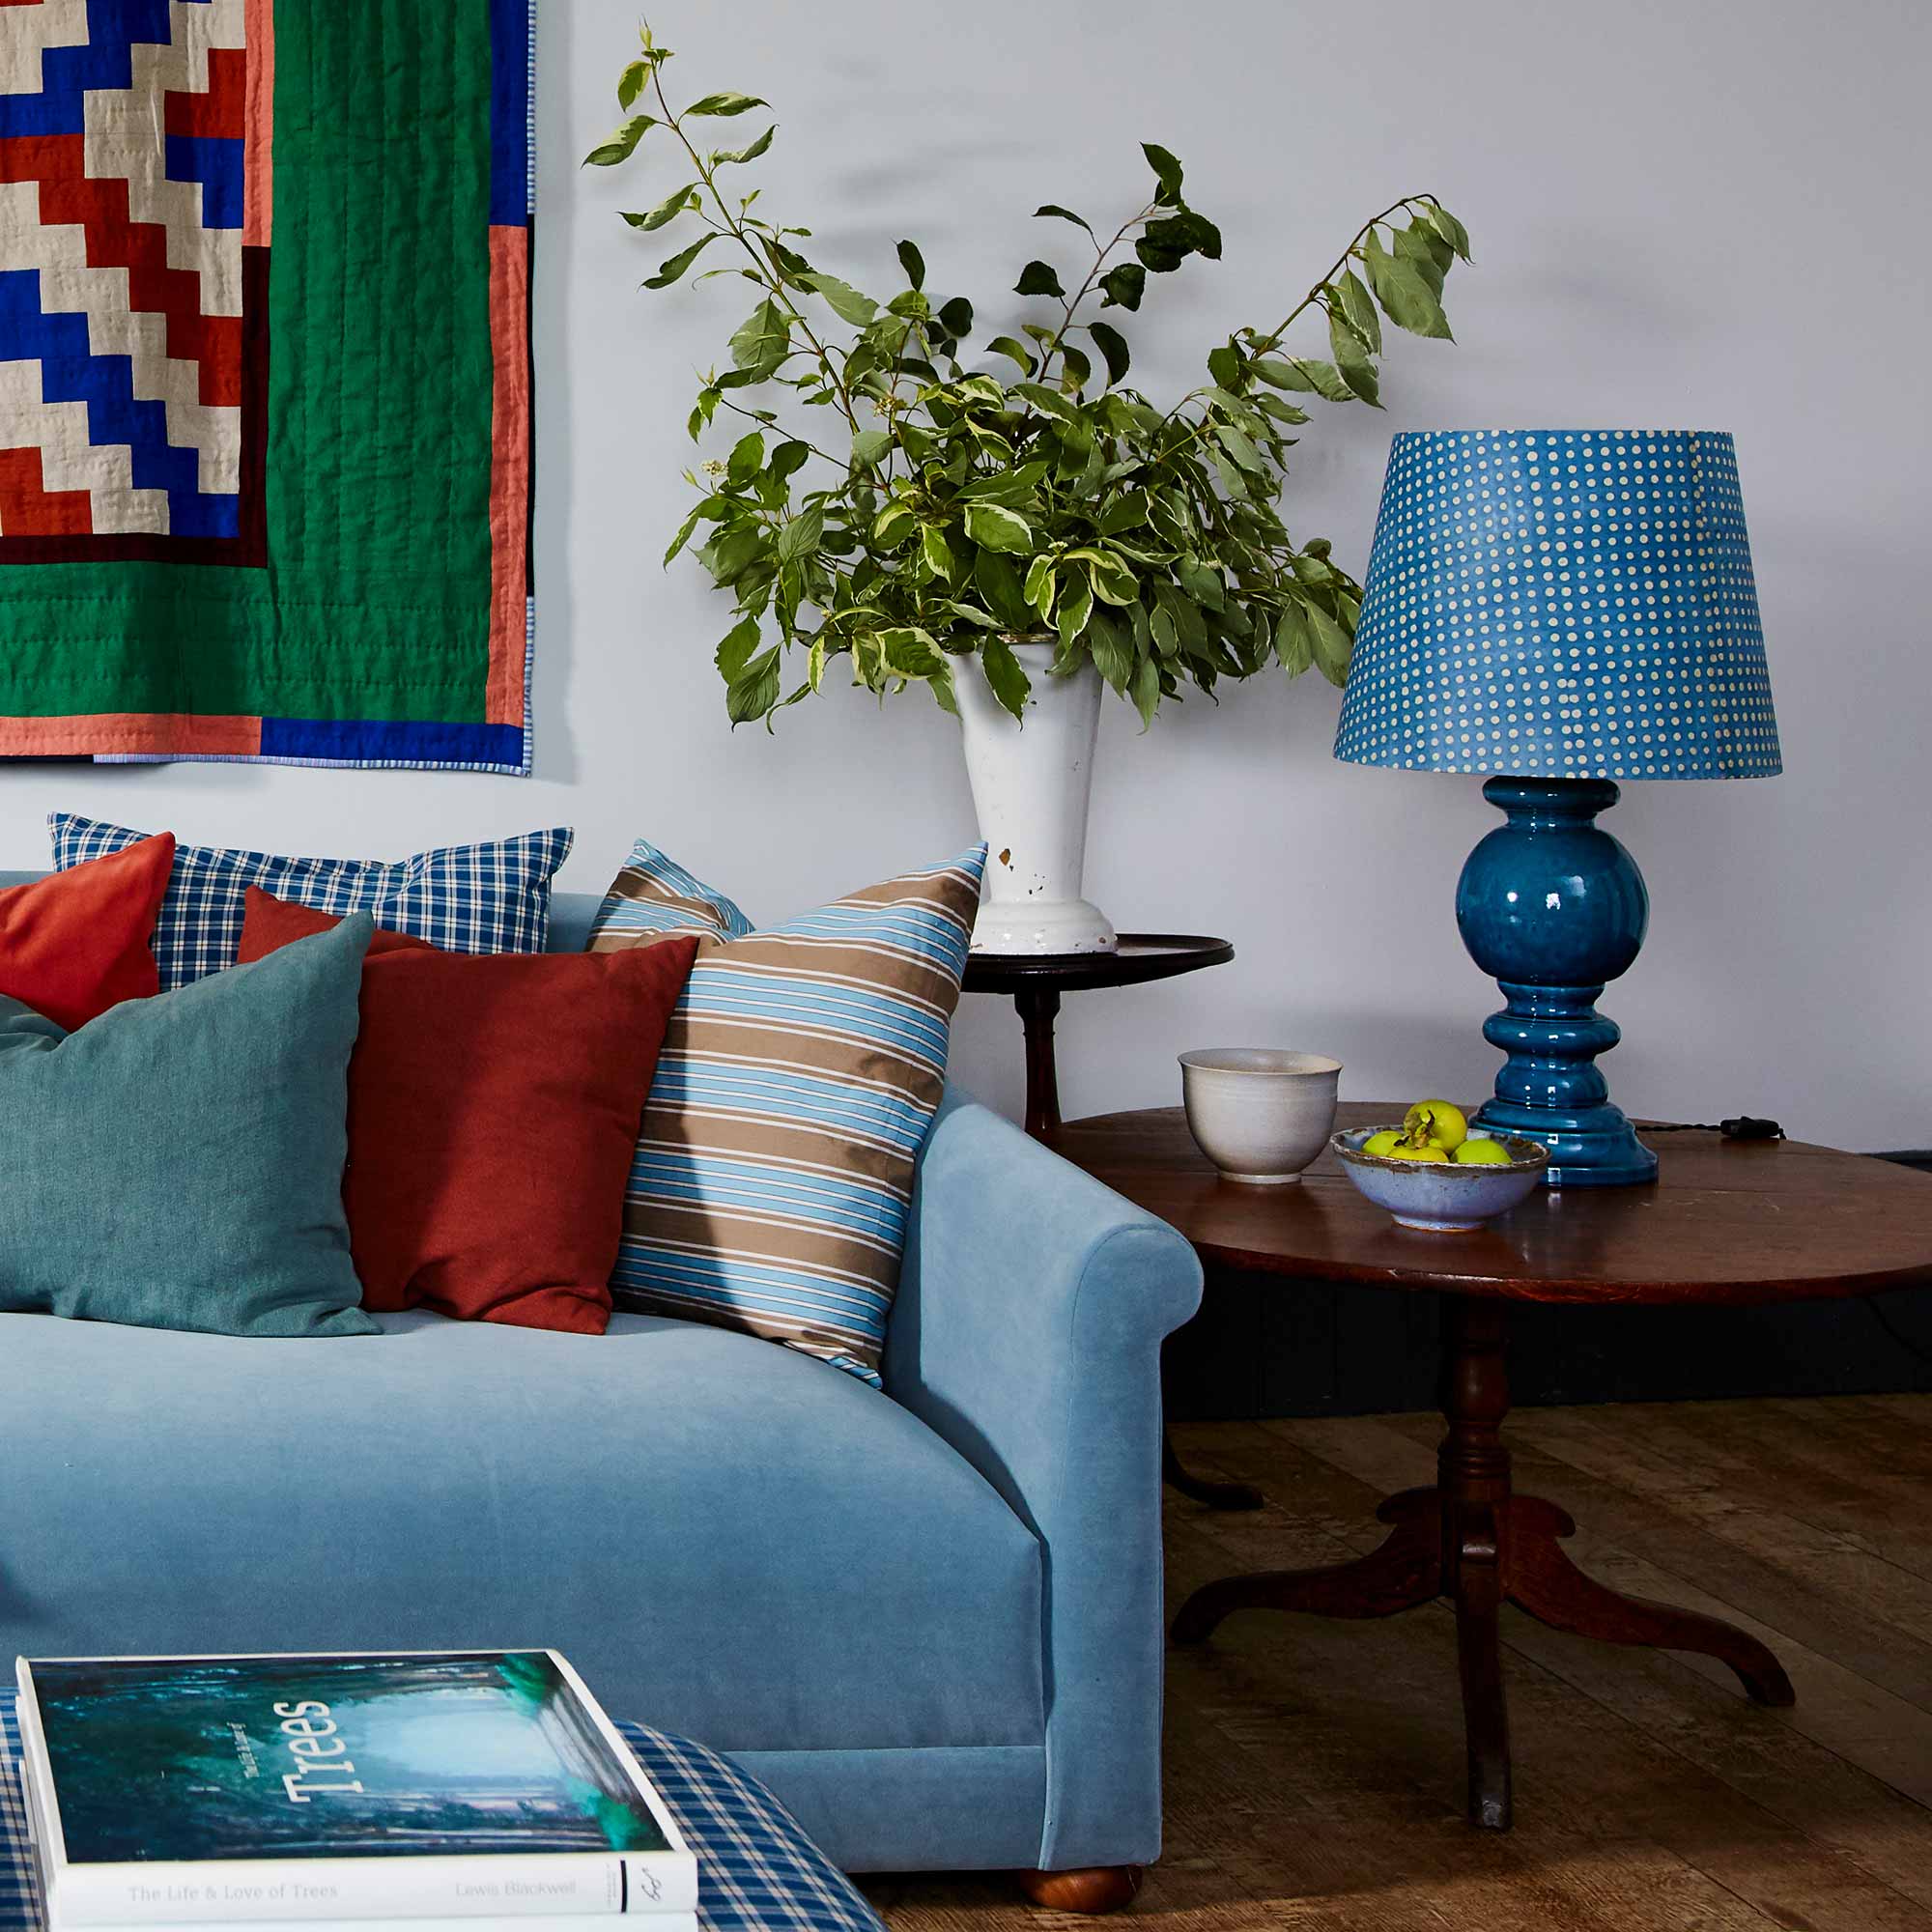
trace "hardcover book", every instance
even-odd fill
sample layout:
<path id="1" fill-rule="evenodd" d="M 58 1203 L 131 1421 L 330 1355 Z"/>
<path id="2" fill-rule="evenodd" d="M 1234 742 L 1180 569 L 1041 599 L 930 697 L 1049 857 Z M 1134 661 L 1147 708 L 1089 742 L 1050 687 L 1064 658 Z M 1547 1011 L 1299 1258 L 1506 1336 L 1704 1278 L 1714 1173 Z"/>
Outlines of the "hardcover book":
<path id="1" fill-rule="evenodd" d="M 528 1919 L 618 1913 L 690 1915 L 696 1907 L 696 1863 L 655 1790 L 570 1665 L 553 1651 L 18 1662 L 24 1768 L 52 1927 L 143 1927 L 302 1919 Z"/>

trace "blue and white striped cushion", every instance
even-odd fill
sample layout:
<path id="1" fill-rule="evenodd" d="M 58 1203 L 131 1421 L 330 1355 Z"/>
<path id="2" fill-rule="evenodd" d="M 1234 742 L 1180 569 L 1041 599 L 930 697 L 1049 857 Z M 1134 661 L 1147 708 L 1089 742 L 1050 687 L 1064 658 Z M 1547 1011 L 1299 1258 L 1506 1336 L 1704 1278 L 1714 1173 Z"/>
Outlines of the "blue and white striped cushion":
<path id="1" fill-rule="evenodd" d="M 739 908 L 640 840 L 593 922 L 590 950 L 615 950 L 696 930 L 703 942 L 664 1042 L 633 1168 L 613 1297 L 620 1306 L 738 1327 L 815 1355 L 876 1384 L 888 1315 L 897 1282 L 915 1165 L 942 1091 L 950 1032 L 983 870 L 986 848 L 856 893 L 768 931 L 754 931 Z"/>
<path id="2" fill-rule="evenodd" d="M 333 916 L 368 911 L 382 927 L 417 936 L 448 951 L 470 953 L 534 953 L 544 951 L 552 878 L 570 851 L 574 832 L 560 827 L 502 840 L 429 851 L 400 862 L 302 858 L 180 844 L 153 940 L 162 990 L 172 990 L 236 963 L 249 885 Z M 62 812 L 48 816 L 57 871 L 121 850 L 148 834 Z"/>

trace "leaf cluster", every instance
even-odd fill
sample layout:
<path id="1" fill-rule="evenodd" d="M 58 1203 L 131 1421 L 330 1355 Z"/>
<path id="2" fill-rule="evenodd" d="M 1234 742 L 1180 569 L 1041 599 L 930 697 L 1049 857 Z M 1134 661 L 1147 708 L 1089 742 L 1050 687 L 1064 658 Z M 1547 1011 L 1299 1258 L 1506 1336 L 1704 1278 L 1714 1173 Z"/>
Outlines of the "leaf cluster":
<path id="1" fill-rule="evenodd" d="M 715 92 L 674 110 L 662 79 L 669 55 L 646 30 L 616 90 L 628 120 L 585 159 L 603 167 L 632 162 L 646 143 L 676 164 L 680 185 L 625 220 L 643 234 L 681 224 L 688 235 L 642 286 L 669 288 L 724 243 L 693 279 L 722 275 L 753 284 L 756 302 L 728 340 L 729 365 L 705 372 L 687 425 L 694 442 L 735 422 L 729 450 L 685 472 L 698 497 L 666 553 L 667 564 L 688 546 L 732 602 L 733 622 L 715 653 L 733 723 L 765 719 L 819 689 L 836 660 L 876 694 L 923 682 L 951 709 L 954 677 L 980 673 L 1017 718 L 1031 687 L 1012 645 L 1052 639 L 1054 675 L 1090 662 L 1149 721 L 1162 700 L 1279 667 L 1345 680 L 1361 594 L 1321 537 L 1295 539 L 1279 512 L 1289 455 L 1313 401 L 1378 407 L 1382 325 L 1447 339 L 1443 280 L 1469 249 L 1463 225 L 1431 195 L 1406 196 L 1363 224 L 1332 267 L 1273 329 L 1239 328 L 1207 355 L 1206 380 L 1164 410 L 1128 383 L 1132 355 L 1120 320 L 1140 310 L 1152 277 L 1222 255 L 1220 231 L 1185 201 L 1182 164 L 1159 145 L 1142 149 L 1153 181 L 1144 203 L 1106 239 L 1072 209 L 1047 203 L 1036 215 L 1078 230 L 1076 275 L 1043 257 L 1027 261 L 1013 286 L 1026 319 L 976 345 L 973 302 L 930 292 L 923 253 L 909 240 L 896 245 L 903 285 L 882 301 L 817 267 L 805 251 L 810 230 L 771 221 L 733 173 L 771 150 L 776 125 L 737 148 L 708 147 L 705 125 L 767 107 L 753 96 Z M 1326 322 L 1326 355 L 1287 347 L 1291 328 Z"/>

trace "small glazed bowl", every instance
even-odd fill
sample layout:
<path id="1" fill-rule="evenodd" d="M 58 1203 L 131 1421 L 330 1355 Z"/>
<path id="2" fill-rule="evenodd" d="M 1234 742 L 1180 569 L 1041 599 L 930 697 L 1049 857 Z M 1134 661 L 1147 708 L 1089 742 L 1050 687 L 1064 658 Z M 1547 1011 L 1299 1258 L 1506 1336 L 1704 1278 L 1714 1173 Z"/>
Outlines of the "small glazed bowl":
<path id="1" fill-rule="evenodd" d="M 1469 1232 L 1512 1209 L 1539 1186 L 1550 1155 L 1540 1142 L 1517 1135 L 1492 1136 L 1474 1128 L 1471 1139 L 1499 1138 L 1512 1158 L 1509 1166 L 1415 1161 L 1363 1153 L 1362 1143 L 1383 1128 L 1371 1127 L 1335 1133 L 1330 1143 L 1349 1178 L 1368 1200 L 1389 1210 L 1399 1225 L 1431 1232 Z"/>
<path id="2" fill-rule="evenodd" d="M 1322 1150 L 1333 1127 L 1341 1062 L 1318 1054 L 1269 1048 L 1224 1048 L 1192 1051 L 1179 1056 L 1185 1110 L 1191 1137 L 1226 1179 L 1253 1186 L 1293 1183 Z"/>

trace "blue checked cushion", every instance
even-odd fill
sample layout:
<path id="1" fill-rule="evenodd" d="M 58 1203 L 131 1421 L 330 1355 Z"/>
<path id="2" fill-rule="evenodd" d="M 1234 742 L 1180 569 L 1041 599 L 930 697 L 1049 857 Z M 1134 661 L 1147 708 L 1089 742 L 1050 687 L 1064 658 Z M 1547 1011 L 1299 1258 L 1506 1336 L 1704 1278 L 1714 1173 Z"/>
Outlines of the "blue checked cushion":
<path id="1" fill-rule="evenodd" d="M 330 915 L 368 911 L 381 927 L 412 935 L 448 951 L 470 953 L 535 953 L 545 950 L 552 878 L 570 851 L 574 832 L 562 827 L 497 841 L 428 851 L 399 862 L 302 858 L 180 844 L 153 940 L 162 991 L 175 989 L 236 963 L 249 885 Z M 56 871 L 122 849 L 150 835 L 69 814 L 53 813 L 48 817 Z"/>
<path id="2" fill-rule="evenodd" d="M 593 952 L 649 944 L 674 933 L 699 933 L 699 952 L 664 1040 L 633 1166 L 612 1298 L 618 1306 L 739 1328 L 820 1357 L 877 1385 L 888 1315 L 898 1281 L 915 1164 L 941 1096 L 950 1031 L 980 889 L 986 848 L 854 893 L 780 926 L 755 932 L 736 906 L 640 840 L 598 910 L 588 944 Z"/>
<path id="3" fill-rule="evenodd" d="M 698 1921 L 709 1932 L 884 1932 L 883 1923 L 843 1875 L 831 1865 L 772 1794 L 724 1759 L 694 1743 L 630 1723 L 619 1723 L 626 1741 L 664 1798 L 699 1863 Z M 0 1772 L 0 1932 L 43 1932 L 43 1923 L 20 1789 L 11 1768 L 20 1750 L 12 1688 L 0 1692 L 0 1754 L 9 1768 Z"/>

